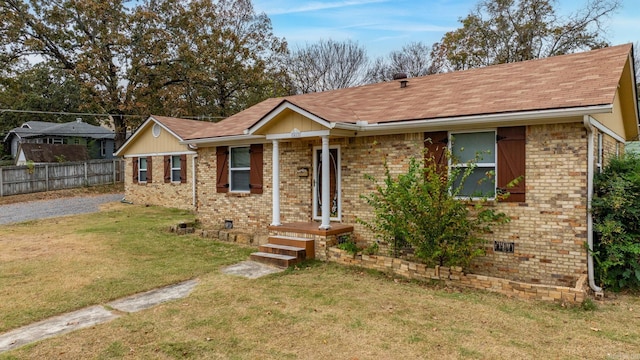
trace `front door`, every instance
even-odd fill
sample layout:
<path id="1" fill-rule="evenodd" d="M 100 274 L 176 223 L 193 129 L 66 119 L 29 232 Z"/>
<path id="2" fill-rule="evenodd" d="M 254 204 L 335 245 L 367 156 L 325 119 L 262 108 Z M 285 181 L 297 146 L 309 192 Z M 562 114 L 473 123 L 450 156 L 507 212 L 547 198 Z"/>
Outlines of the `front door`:
<path id="1" fill-rule="evenodd" d="M 330 183 L 330 220 L 335 221 L 340 221 L 341 215 L 340 172 L 340 154 L 339 147 L 330 147 L 330 175 L 329 179 Z M 322 186 L 322 149 L 319 147 L 314 148 L 313 161 L 314 164 L 313 169 L 313 218 L 320 221 L 322 214 L 322 196 L 321 192 Z"/>

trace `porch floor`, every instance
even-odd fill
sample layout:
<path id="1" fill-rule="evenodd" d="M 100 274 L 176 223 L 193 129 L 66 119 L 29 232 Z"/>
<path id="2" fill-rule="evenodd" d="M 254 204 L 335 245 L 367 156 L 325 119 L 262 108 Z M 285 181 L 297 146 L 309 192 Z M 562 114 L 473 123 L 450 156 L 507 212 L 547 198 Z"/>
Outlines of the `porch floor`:
<path id="1" fill-rule="evenodd" d="M 320 222 L 295 222 L 293 223 L 284 223 L 279 226 L 268 226 L 269 230 L 282 232 L 303 233 L 324 236 L 328 236 L 346 233 L 347 232 L 353 232 L 354 227 L 351 225 L 339 223 L 331 223 L 331 228 L 326 230 L 319 228 Z"/>

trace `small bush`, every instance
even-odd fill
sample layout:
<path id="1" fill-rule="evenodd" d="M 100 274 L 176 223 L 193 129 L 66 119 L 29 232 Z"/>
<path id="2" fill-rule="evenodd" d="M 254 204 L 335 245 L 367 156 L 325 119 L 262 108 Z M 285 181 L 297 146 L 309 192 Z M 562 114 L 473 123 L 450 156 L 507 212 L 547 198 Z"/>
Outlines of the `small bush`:
<path id="1" fill-rule="evenodd" d="M 339 244 L 338 242 L 337 248 L 347 252 L 348 253 L 352 255 L 356 255 L 360 250 L 356 243 L 354 242 L 350 236 L 348 236 L 341 239 L 339 239 Z"/>

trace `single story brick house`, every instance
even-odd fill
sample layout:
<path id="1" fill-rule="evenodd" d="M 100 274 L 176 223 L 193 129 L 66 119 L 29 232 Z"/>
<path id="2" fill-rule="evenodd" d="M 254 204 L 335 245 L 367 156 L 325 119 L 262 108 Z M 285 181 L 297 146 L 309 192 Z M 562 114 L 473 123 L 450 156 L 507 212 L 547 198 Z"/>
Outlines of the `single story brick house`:
<path id="1" fill-rule="evenodd" d="M 609 158 L 624 151 L 624 142 L 638 138 L 638 110 L 631 43 L 582 53 L 381 83 L 339 90 L 269 99 L 215 124 L 152 116 L 117 154 L 135 159 L 127 165 L 126 197 L 134 201 L 149 201 L 150 180 L 142 186 L 140 157 L 153 156 L 153 174 L 156 170 L 156 159 L 169 153 L 161 147 L 149 151 L 155 140 L 149 133 L 152 122 L 173 135 L 172 146 L 182 146 L 178 152 L 189 155 L 188 166 L 193 166 L 194 197 L 155 195 L 155 204 L 171 206 L 192 206 L 206 228 L 232 224 L 234 230 L 252 233 L 256 242 L 264 242 L 274 231 L 285 235 L 302 234 L 314 240 L 315 257 L 323 258 L 336 237 L 347 232 L 360 242 L 376 242 L 376 236 L 355 220 L 371 218 L 372 211 L 359 195 L 373 192 L 373 185 L 364 175 L 383 176 L 385 160 L 395 174 L 406 171 L 410 157 L 421 157 L 425 149 L 437 156 L 444 146 L 463 157 L 462 148 L 488 152 L 478 164 L 477 180 L 489 172 L 496 174 L 495 181 L 484 182 L 482 190 L 495 208 L 511 217 L 511 222 L 494 230 L 484 256 L 473 261 L 471 272 L 525 282 L 573 287 L 579 277 L 588 273 L 593 288 L 592 260 L 584 246 L 592 241 L 592 221 L 588 209 L 593 189 L 593 176 Z M 504 202 L 495 197 L 517 176 L 523 179 Z M 478 182 L 470 182 L 464 191 L 471 196 Z"/>

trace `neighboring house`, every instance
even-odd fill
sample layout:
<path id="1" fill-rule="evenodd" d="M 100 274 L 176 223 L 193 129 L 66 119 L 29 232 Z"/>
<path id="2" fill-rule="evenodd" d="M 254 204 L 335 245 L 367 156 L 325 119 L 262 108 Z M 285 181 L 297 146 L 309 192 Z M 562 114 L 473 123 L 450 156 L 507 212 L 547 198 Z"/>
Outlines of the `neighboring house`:
<path id="1" fill-rule="evenodd" d="M 195 209 L 195 188 L 194 163 L 196 156 L 196 151 L 189 146 L 181 143 L 190 132 L 208 124 L 199 121 L 179 119 L 159 116 L 150 116 L 117 151 L 116 156 L 123 156 L 127 161 L 125 196 L 129 201 L 154 205 L 161 205 L 187 209 Z"/>
<path id="2" fill-rule="evenodd" d="M 630 141 L 625 144 L 625 152 L 637 155 L 640 155 L 640 141 Z"/>
<path id="3" fill-rule="evenodd" d="M 64 123 L 53 123 L 37 121 L 29 121 L 16 128 L 12 129 L 5 137 L 4 141 L 11 152 L 11 157 L 17 157 L 19 145 L 23 143 L 55 144 L 82 145 L 86 147 L 91 159 L 111 159 L 115 150 L 114 140 L 115 136 L 114 132 L 105 128 L 85 123 L 80 120 Z"/>
<path id="4" fill-rule="evenodd" d="M 21 143 L 18 149 L 18 153 L 16 157 L 16 165 L 25 165 L 29 163 L 38 164 L 85 161 L 91 160 L 90 159 L 86 146 L 82 145 L 50 144 L 26 143 Z"/>
<path id="5" fill-rule="evenodd" d="M 495 181 L 485 181 L 480 189 L 473 180 L 466 183 L 465 194 L 470 195 L 481 189 L 490 199 L 490 205 L 512 217 L 509 224 L 495 228 L 486 247 L 486 255 L 473 261 L 471 272 L 525 282 L 574 287 L 577 279 L 588 272 L 593 287 L 592 261 L 584 244 L 592 242 L 592 221 L 588 208 L 593 191 L 593 176 L 611 156 L 624 152 L 624 142 L 638 138 L 638 114 L 631 44 L 576 54 L 407 79 L 319 93 L 269 99 L 216 124 L 171 119 L 171 126 L 158 125 L 164 130 L 180 126 L 180 135 L 173 131 L 174 142 L 166 148 L 150 135 L 153 116 L 118 153 L 128 158 L 146 156 L 155 160 L 181 144 L 179 151 L 192 155 L 197 148 L 195 188 L 196 211 L 205 227 L 233 226 L 234 230 L 251 233 L 262 242 L 269 233 L 300 234 L 315 240 L 315 256 L 324 259 L 326 246 L 334 244 L 335 236 L 349 232 L 359 242 L 376 242 L 376 235 L 357 223 L 358 218 L 371 220 L 373 211 L 360 196 L 375 190 L 365 175 L 383 179 L 385 161 L 395 175 L 407 170 L 410 157 L 421 157 L 424 150 L 439 159 L 445 146 L 463 159 L 479 150 L 488 153 L 478 164 L 475 181 L 489 173 L 495 174 Z M 150 184 L 140 186 L 142 163 L 130 160 L 126 168 L 126 195 L 131 199 L 145 196 Z M 158 199 L 154 203 L 169 206 L 186 205 L 187 197 Z M 496 195 L 504 190 L 512 193 L 505 201 L 496 201 Z M 506 189 L 508 183 L 521 176 L 523 180 L 514 188 Z M 153 185 L 161 168 L 153 166 Z"/>

